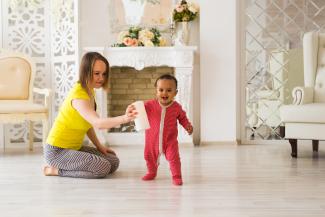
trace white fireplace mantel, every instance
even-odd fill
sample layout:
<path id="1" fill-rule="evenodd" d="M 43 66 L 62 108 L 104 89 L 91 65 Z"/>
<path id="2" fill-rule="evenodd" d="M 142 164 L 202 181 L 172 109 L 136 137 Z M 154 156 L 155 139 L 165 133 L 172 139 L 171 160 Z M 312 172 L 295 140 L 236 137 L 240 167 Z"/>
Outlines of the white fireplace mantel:
<path id="1" fill-rule="evenodd" d="M 111 67 L 132 67 L 139 71 L 147 67 L 160 67 L 164 66 L 173 67 L 175 71 L 175 76 L 178 81 L 178 92 L 176 99 L 187 113 L 189 118 L 193 122 L 193 110 L 191 105 L 192 97 L 192 79 L 194 60 L 194 53 L 197 48 L 193 46 L 180 46 L 178 47 L 85 47 L 84 52 L 94 51 L 103 54 L 108 60 Z M 143 144 L 144 140 L 143 133 L 110 133 L 109 135 L 104 131 L 100 131 L 98 135 L 101 142 L 112 144 L 128 144 L 132 143 L 139 144 Z M 98 112 L 101 117 L 107 117 L 107 96 L 104 91 L 97 91 L 97 96 Z M 185 130 L 179 127 L 179 143 L 192 143 L 193 140 L 191 136 L 188 136 Z"/>

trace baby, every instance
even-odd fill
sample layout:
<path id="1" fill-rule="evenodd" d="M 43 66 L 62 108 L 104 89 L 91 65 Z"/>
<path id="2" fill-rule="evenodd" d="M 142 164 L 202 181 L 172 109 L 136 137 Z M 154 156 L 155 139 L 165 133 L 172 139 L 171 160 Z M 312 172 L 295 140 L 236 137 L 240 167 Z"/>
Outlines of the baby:
<path id="1" fill-rule="evenodd" d="M 142 178 L 144 181 L 152 180 L 156 177 L 158 168 L 160 155 L 164 154 L 169 163 L 172 176 L 173 184 L 177 185 L 181 185 L 183 184 L 181 172 L 181 165 L 177 138 L 178 134 L 177 125 L 177 119 L 190 136 L 193 132 L 193 128 L 180 104 L 173 100 L 177 93 L 177 81 L 175 77 L 168 74 L 164 74 L 157 79 L 155 83 L 156 91 L 156 99 L 150 100 L 145 102 L 145 107 L 150 125 L 150 129 L 147 129 L 145 133 L 145 144 L 144 157 L 146 161 L 148 173 Z"/>

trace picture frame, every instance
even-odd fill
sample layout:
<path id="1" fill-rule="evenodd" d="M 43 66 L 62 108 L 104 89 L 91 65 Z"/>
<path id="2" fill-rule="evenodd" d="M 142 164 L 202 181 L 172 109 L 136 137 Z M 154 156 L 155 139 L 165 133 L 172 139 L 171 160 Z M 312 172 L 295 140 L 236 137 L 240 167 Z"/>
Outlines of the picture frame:
<path id="1" fill-rule="evenodd" d="M 116 33 L 127 29 L 132 26 L 139 26 L 145 28 L 150 28 L 154 27 L 163 32 L 168 32 L 172 21 L 172 11 L 174 7 L 175 0 L 110 0 L 109 4 L 110 18 L 110 22 L 111 32 Z"/>

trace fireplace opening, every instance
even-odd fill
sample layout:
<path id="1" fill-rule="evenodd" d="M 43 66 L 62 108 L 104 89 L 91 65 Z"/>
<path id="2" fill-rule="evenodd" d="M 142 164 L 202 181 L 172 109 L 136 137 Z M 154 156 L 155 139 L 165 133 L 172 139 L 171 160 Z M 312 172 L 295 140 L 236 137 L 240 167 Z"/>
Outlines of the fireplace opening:
<path id="1" fill-rule="evenodd" d="M 110 72 L 109 89 L 107 97 L 107 108 L 108 116 L 113 117 L 123 115 L 128 105 L 136 101 L 141 100 L 145 101 L 151 99 L 155 98 L 156 91 L 154 85 L 155 82 L 158 77 L 164 74 L 174 74 L 175 71 L 173 67 L 148 67 L 143 69 L 139 71 L 133 68 L 129 67 L 112 67 Z M 109 132 L 135 132 L 134 121 L 109 130 Z"/>

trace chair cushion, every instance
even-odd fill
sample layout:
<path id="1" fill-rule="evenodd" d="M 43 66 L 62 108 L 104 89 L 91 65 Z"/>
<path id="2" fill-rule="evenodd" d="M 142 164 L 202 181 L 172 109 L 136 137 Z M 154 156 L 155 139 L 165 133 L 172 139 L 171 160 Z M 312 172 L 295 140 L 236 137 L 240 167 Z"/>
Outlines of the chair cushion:
<path id="1" fill-rule="evenodd" d="M 281 120 L 286 123 L 288 122 L 313 123 L 325 123 L 325 103 L 311 103 L 313 104 L 293 105 L 285 105 L 280 108 L 280 112 Z"/>
<path id="2" fill-rule="evenodd" d="M 42 113 L 47 112 L 47 108 L 44 105 L 26 102 L 9 102 L 7 101 L 0 104 L 0 113 L 3 114 L 24 113 Z"/>

